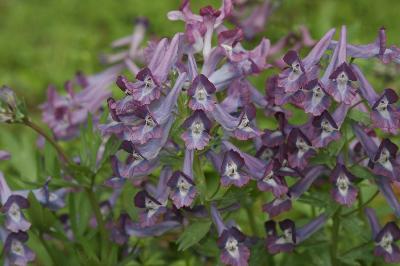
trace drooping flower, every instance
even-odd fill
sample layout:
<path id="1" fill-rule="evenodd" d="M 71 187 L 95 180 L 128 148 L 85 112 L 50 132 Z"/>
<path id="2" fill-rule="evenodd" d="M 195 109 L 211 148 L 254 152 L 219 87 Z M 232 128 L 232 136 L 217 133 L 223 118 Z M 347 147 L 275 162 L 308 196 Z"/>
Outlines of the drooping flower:
<path id="1" fill-rule="evenodd" d="M 368 165 L 372 170 L 375 174 L 380 175 L 386 176 L 392 180 L 400 180 L 400 166 L 398 161 L 397 156 L 398 147 L 392 142 L 388 139 L 384 139 L 381 143 L 376 151 L 374 156 L 369 161 Z"/>
<path id="2" fill-rule="evenodd" d="M 193 177 L 193 161 L 194 151 L 186 149 L 185 154 L 184 163 L 182 171 L 175 171 L 169 179 L 167 184 L 171 189 L 170 196 L 176 208 L 189 207 L 192 203 L 197 193 L 194 182 Z"/>
<path id="3" fill-rule="evenodd" d="M 375 243 L 374 255 L 382 257 L 386 263 L 400 263 L 400 248 L 394 243 L 400 239 L 400 230 L 395 222 L 388 222 L 382 229 L 378 221 L 374 210 L 370 208 L 366 208 L 365 210 L 372 232 L 372 237 Z"/>
<path id="4" fill-rule="evenodd" d="M 330 29 L 323 37 L 313 48 L 304 60 L 301 60 L 296 51 L 290 51 L 284 56 L 283 60 L 289 67 L 280 74 L 278 80 L 277 87 L 281 90 L 288 93 L 292 93 L 296 92 L 309 81 L 317 78 L 318 70 L 317 64 L 321 58 L 328 46 L 335 31 L 334 29 Z"/>
<path id="5" fill-rule="evenodd" d="M 156 224 L 162 220 L 162 217 L 167 211 L 166 205 L 169 192 L 169 189 L 167 185 L 167 180 L 171 175 L 171 169 L 168 167 L 164 167 L 160 174 L 159 181 L 156 189 L 151 186 L 147 186 L 146 190 L 142 190 L 136 194 L 134 200 L 135 206 L 141 209 L 140 216 L 140 223 L 141 227 L 145 227 L 152 226 Z"/>
<path id="6" fill-rule="evenodd" d="M 26 231 L 30 228 L 31 224 L 30 222 L 26 220 L 24 215 L 21 210 L 29 208 L 29 202 L 26 197 L 28 193 L 17 192 L 10 189 L 2 173 L 0 171 L 0 192 L 1 202 L 2 206 L 1 211 L 6 214 L 5 226 L 7 230 L 17 233 L 19 231 Z"/>
<path id="7" fill-rule="evenodd" d="M 275 198 L 271 201 L 263 205 L 262 208 L 263 211 L 269 214 L 270 217 L 274 217 L 278 215 L 291 209 L 292 207 L 292 201 L 298 198 L 305 192 L 306 192 L 316 179 L 322 175 L 325 174 L 326 170 L 324 166 L 314 166 L 307 171 L 304 177 L 303 177 L 298 181 L 290 187 L 288 193 Z"/>
<path id="8" fill-rule="evenodd" d="M 329 74 L 329 81 L 327 83 L 324 75 L 323 81 L 326 82 L 326 90 L 337 102 L 343 102 L 348 105 L 351 105 L 356 96 L 356 91 L 351 82 L 357 80 L 356 76 L 349 65 L 346 62 L 347 34 L 347 30 L 345 26 L 342 26 L 340 38 L 338 46 L 337 46 L 331 59 L 330 66 L 329 65 L 326 71 L 326 74 Z M 329 73 L 328 71 L 333 71 Z"/>
<path id="9" fill-rule="evenodd" d="M 215 99 L 213 98 L 213 94 L 216 90 L 215 86 L 209 81 L 207 77 L 200 73 L 193 81 L 191 86 L 188 90 L 188 94 L 191 98 L 189 102 L 189 107 L 193 110 L 201 110 L 210 112 L 214 110 L 215 106 Z"/>
<path id="10" fill-rule="evenodd" d="M 211 138 L 209 134 L 212 124 L 212 123 L 208 118 L 205 113 L 201 110 L 196 110 L 191 116 L 186 119 L 181 126 L 187 130 L 183 133 L 182 133 L 181 137 L 185 142 L 186 148 L 193 150 L 193 149 L 202 150 L 207 146 Z"/>
<path id="11" fill-rule="evenodd" d="M 248 183 L 250 179 L 250 177 L 247 173 L 243 171 L 244 161 L 240 154 L 232 150 L 228 150 L 230 151 L 225 152 L 222 162 L 220 170 L 221 176 L 221 184 L 224 186 L 228 186 L 232 184 L 236 186 L 241 187 Z"/>
<path id="12" fill-rule="evenodd" d="M 257 127 L 256 127 L 254 122 L 256 114 L 256 110 L 254 104 L 248 104 L 243 108 L 238 117 L 237 116 L 233 116 L 229 114 L 218 105 L 216 107 L 215 111 L 212 113 L 214 118 L 223 128 L 229 132 L 231 132 L 233 136 L 240 140 L 245 140 L 257 137 L 261 135 L 261 133 Z"/>
<path id="13" fill-rule="evenodd" d="M 217 229 L 218 235 L 219 237 L 217 243 L 218 246 L 221 251 L 220 258 L 223 263 L 227 265 L 236 266 L 247 266 L 250 255 L 250 249 L 245 245 L 246 236 L 239 230 L 235 226 L 227 227 L 223 221 L 219 212 L 213 203 L 211 206 L 211 216 L 214 223 Z"/>
<path id="14" fill-rule="evenodd" d="M 396 134 L 400 126 L 400 111 L 394 105 L 398 100 L 398 96 L 394 90 L 390 89 L 385 89 L 383 93 L 379 96 L 375 91 L 372 86 L 365 77 L 360 69 L 356 64 L 352 64 L 352 68 L 358 79 L 360 83 L 360 91 L 362 95 L 368 102 L 372 110 L 371 111 L 370 115 L 373 127 L 379 128 L 386 132 Z"/>
<path id="15" fill-rule="evenodd" d="M 294 168 L 304 169 L 308 163 L 308 159 L 316 154 L 311 142 L 303 132 L 298 128 L 293 128 L 288 136 L 288 149 L 289 153 L 288 158 L 289 165 Z"/>
<path id="16" fill-rule="evenodd" d="M 302 103 L 305 112 L 311 114 L 315 116 L 320 116 L 323 111 L 327 110 L 330 104 L 330 100 L 329 96 L 326 92 L 322 83 L 318 79 L 314 79 L 305 84 L 303 88 L 304 99 Z"/>
<path id="17" fill-rule="evenodd" d="M 264 191 L 271 191 L 274 195 L 276 197 L 280 197 L 284 195 L 288 192 L 288 187 L 285 180 L 283 175 L 282 174 L 281 176 L 279 171 L 281 166 L 277 160 L 271 160 L 268 164 L 263 175 L 263 177 L 257 180 L 257 186 L 259 190 Z"/>
<path id="18" fill-rule="evenodd" d="M 27 247 L 25 243 L 28 239 L 28 234 L 24 232 L 20 231 L 18 232 L 13 232 L 8 234 L 4 242 L 3 250 L 6 257 L 5 261 L 5 265 L 19 265 L 24 266 L 29 264 L 27 263 L 34 261 L 35 257 L 35 253 L 29 248 Z"/>
<path id="19" fill-rule="evenodd" d="M 333 186 L 331 190 L 331 194 L 334 200 L 340 204 L 348 206 L 348 207 L 352 205 L 356 199 L 358 192 L 357 188 L 351 183 L 355 181 L 356 177 L 348 171 L 348 170 L 342 163 L 338 162 L 335 167 L 330 176 L 330 180 Z"/>
<path id="20" fill-rule="evenodd" d="M 297 244 L 298 245 L 309 237 L 323 226 L 326 221 L 327 217 L 324 213 L 320 215 L 302 227 L 296 228 L 295 224 L 292 220 L 288 219 L 279 222 L 279 226 L 283 234 L 279 235 L 276 230 L 276 225 L 275 221 L 271 220 L 265 222 L 266 238 L 266 247 L 268 251 L 272 254 L 283 252 L 292 252 Z"/>
<path id="21" fill-rule="evenodd" d="M 341 135 L 339 131 L 339 127 L 336 122 L 332 117 L 327 110 L 324 110 L 320 116 L 314 117 L 312 124 L 315 128 L 314 135 L 312 139 L 312 143 L 315 147 L 319 148 L 327 146 L 330 142 L 339 139 Z"/>

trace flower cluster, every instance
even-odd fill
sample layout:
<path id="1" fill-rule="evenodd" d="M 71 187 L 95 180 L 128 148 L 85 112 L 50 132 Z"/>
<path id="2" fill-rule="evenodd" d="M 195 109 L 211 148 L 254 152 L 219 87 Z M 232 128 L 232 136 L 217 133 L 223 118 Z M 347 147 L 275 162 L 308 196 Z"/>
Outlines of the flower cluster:
<path id="1" fill-rule="evenodd" d="M 24 265 L 36 257 L 25 245 L 30 224 L 20 210 L 29 207 L 28 194 L 32 193 L 41 204 L 55 213 L 63 226 L 63 233 L 69 241 L 78 241 L 73 196 L 85 191 L 94 215 L 87 218 L 89 226 L 100 233 L 101 256 L 107 255 L 109 239 L 122 248 L 120 257 L 137 254 L 139 250 L 129 244 L 131 238 L 157 237 L 168 233 L 183 232 L 178 240 L 179 246 L 192 226 L 198 231 L 183 245 L 192 246 L 208 235 L 219 250 L 220 260 L 225 265 L 248 266 L 254 248 L 260 243 L 270 255 L 292 251 L 322 232 L 322 228 L 332 227 L 332 242 L 339 241 L 340 220 L 357 212 L 370 223 L 375 254 L 388 263 L 400 263 L 400 251 L 395 242 L 400 239 L 400 230 L 394 220 L 381 228 L 374 210 L 366 206 L 379 194 L 384 197 L 396 217 L 400 217 L 400 204 L 393 187 L 400 182 L 400 163 L 394 137 L 400 129 L 400 110 L 397 105 L 398 95 L 394 89 L 375 90 L 357 65 L 359 61 L 376 58 L 384 64 L 400 63 L 400 48 L 387 45 L 385 29 L 381 28 L 375 41 L 364 45 L 348 44 L 346 27 L 342 26 L 338 40 L 334 40 L 336 29 L 329 29 L 319 41 L 313 40 L 305 27 L 300 27 L 300 34 L 289 34 L 273 45 L 265 37 L 251 50 L 243 43 L 262 31 L 275 6 L 268 1 L 253 9 L 248 17 L 244 0 L 224 0 L 218 9 L 208 6 L 201 8 L 198 15 L 192 11 L 189 0 L 184 0 L 179 9 L 168 13 L 169 20 L 185 22 L 185 31 L 149 43 L 145 49 L 141 47 L 147 22 L 138 19 L 133 35 L 112 42 L 115 48 L 128 46 L 128 50 L 102 57 L 103 62 L 113 65 L 100 74 L 89 76 L 78 73 L 73 81 L 65 82 L 66 96 L 59 95 L 53 87 L 49 88 L 47 102 L 42 105 L 43 119 L 49 126 L 57 140 L 73 139 L 88 121 L 89 112 L 103 140 L 96 148 L 93 165 L 84 155 L 94 151 L 85 150 L 80 157 L 70 161 L 55 141 L 50 141 L 64 160 L 64 167 L 59 174 L 66 188 L 50 191 L 48 178 L 42 188 L 26 191 L 11 191 L 1 174 L 0 181 L 2 209 L 6 214 L 5 228 L 1 232 L 7 259 L 13 264 Z M 29 121 L 20 118 L 15 97 L 10 89 L 1 90 L 0 122 Z M 313 214 L 298 222 L 289 212 L 297 203 L 318 201 L 312 206 Z M 277 73 L 268 77 L 264 92 L 253 84 L 269 68 L 277 69 Z M 373 197 L 365 202 L 361 197 L 361 183 L 377 188 Z M 253 235 L 246 235 L 247 227 L 236 214 L 246 210 Z M 120 99 L 110 97 L 110 85 L 115 83 L 125 95 Z M 73 207 L 61 214 L 56 212 L 65 205 L 63 198 L 69 192 Z M 100 181 L 96 178 L 108 162 L 113 173 Z M 331 200 L 310 197 L 326 188 L 330 191 Z M 101 106 L 107 100 L 109 115 L 100 121 Z M 332 265 L 337 265 L 337 243 L 332 243 Z M 131 209 L 126 207 L 125 189 L 134 190 L 134 197 L 129 191 Z M 259 236 L 257 223 L 263 216 L 265 234 Z M 312 47 L 306 56 L 299 55 L 301 47 Z M 236 25 L 232 30 L 226 26 L 227 20 Z M 78 84 L 83 90 L 75 92 L 73 86 Z M 7 153 L 0 152 L 0 158 L 8 158 Z M 110 143 L 116 146 L 111 153 Z"/>

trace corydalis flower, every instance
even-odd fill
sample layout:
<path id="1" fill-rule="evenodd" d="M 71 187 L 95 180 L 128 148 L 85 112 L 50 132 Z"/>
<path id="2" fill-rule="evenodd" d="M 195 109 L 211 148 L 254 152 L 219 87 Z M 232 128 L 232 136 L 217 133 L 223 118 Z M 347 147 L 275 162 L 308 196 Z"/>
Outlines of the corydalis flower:
<path id="1" fill-rule="evenodd" d="M 308 139 L 300 129 L 294 127 L 288 136 L 288 149 L 290 153 L 288 157 L 289 165 L 294 168 L 304 169 L 308 163 L 308 159 L 314 155 L 315 155 L 315 151 L 310 140 Z"/>
<path id="2" fill-rule="evenodd" d="M 342 163 L 337 163 L 335 168 L 330 176 L 330 180 L 333 186 L 334 186 L 331 191 L 331 194 L 335 201 L 343 205 L 351 206 L 356 199 L 358 191 L 356 187 L 351 183 L 355 181 L 356 177 L 348 171 L 348 170 Z"/>
<path id="3" fill-rule="evenodd" d="M 182 172 L 177 170 L 171 177 L 168 181 L 167 185 L 172 189 L 171 194 L 171 198 L 175 205 L 178 209 L 184 207 L 190 206 L 196 196 L 196 192 L 195 185 L 191 178 Z"/>
<path id="4" fill-rule="evenodd" d="M 262 191 L 271 191 L 274 195 L 276 197 L 280 197 L 284 195 L 288 192 L 288 188 L 285 180 L 283 175 L 280 174 L 280 170 L 281 166 L 279 162 L 276 160 L 271 160 L 268 164 L 263 175 L 263 177 L 257 180 L 257 187 Z"/>
<path id="5" fill-rule="evenodd" d="M 379 146 L 373 158 L 371 158 L 368 164 L 375 174 L 386 176 L 392 180 L 400 180 L 400 168 L 397 156 L 398 147 L 392 142 L 388 139 L 384 139 Z"/>
<path id="6" fill-rule="evenodd" d="M 247 104 L 241 111 L 238 117 L 230 115 L 224 110 L 223 110 L 221 106 L 217 105 L 215 111 L 211 114 L 213 114 L 215 120 L 226 130 L 234 135 L 237 139 L 241 140 L 245 140 L 257 137 L 261 135 L 261 133 L 254 124 L 254 122 L 256 115 L 256 110 L 254 104 Z"/>
<path id="7" fill-rule="evenodd" d="M 355 99 L 356 93 L 355 89 L 352 85 L 352 81 L 356 81 L 357 77 L 356 76 L 350 67 L 346 62 L 346 49 L 347 41 L 346 39 L 347 31 L 345 26 L 343 26 L 341 32 L 339 44 L 336 48 L 331 60 L 330 66 L 326 69 L 329 71 L 333 68 L 333 72 L 329 74 L 329 82 L 326 88 L 327 92 L 338 102 L 343 102 L 348 105 L 352 104 L 353 100 Z"/>
<path id="8" fill-rule="evenodd" d="M 371 119 L 373 123 L 372 127 L 377 127 L 382 129 L 383 131 L 395 134 L 397 133 L 400 126 L 400 112 L 393 104 L 398 101 L 398 97 L 395 91 L 391 89 L 385 89 L 384 93 L 382 94 L 372 107 L 371 115 Z"/>
<path id="9" fill-rule="evenodd" d="M 373 239 L 375 243 L 374 255 L 383 257 L 386 263 L 400 263 L 400 248 L 394 243 L 400 239 L 400 230 L 395 222 L 388 222 L 382 229 L 378 221 L 374 210 L 370 208 L 366 208 L 365 210 L 369 223 L 371 227 Z"/>
<path id="10" fill-rule="evenodd" d="M 189 102 L 189 107 L 193 110 L 213 111 L 215 107 L 215 101 L 212 95 L 216 90 L 215 86 L 208 80 L 206 76 L 199 74 L 193 81 L 191 86 L 188 90 L 188 94 L 191 98 Z"/>
<path id="11" fill-rule="evenodd" d="M 303 98 L 302 106 L 306 113 L 310 113 L 315 116 L 318 116 L 329 107 L 330 103 L 330 99 L 324 88 L 322 83 L 317 79 L 315 79 L 308 82 L 303 88 L 304 100 Z"/>
<path id="12" fill-rule="evenodd" d="M 1 211 L 6 214 L 5 228 L 12 232 L 26 231 L 31 227 L 31 223 L 26 220 L 23 213 L 22 214 L 22 209 L 29 208 L 29 202 L 26 198 L 26 195 L 20 195 L 23 194 L 28 194 L 26 193 L 19 193 L 11 191 L 2 173 L 0 171 L 0 194 L 2 206 Z"/>
<path id="13" fill-rule="evenodd" d="M 326 221 L 327 218 L 325 214 L 322 214 L 316 218 L 312 220 L 301 228 L 296 228 L 295 224 L 292 220 L 288 219 L 279 222 L 279 226 L 283 234 L 278 235 L 275 221 L 270 220 L 265 223 L 266 237 L 266 247 L 271 254 L 274 254 L 282 252 L 292 252 L 296 246 L 308 238 L 322 227 Z"/>
<path id="14" fill-rule="evenodd" d="M 210 140 L 211 136 L 209 134 L 212 124 L 204 112 L 200 110 L 196 110 L 191 116 L 186 119 L 181 126 L 187 130 L 183 133 L 182 133 L 181 137 L 185 142 L 186 147 L 191 150 L 195 149 L 200 150 L 204 149 L 208 144 Z"/>
<path id="15" fill-rule="evenodd" d="M 398 96 L 394 90 L 390 89 L 385 89 L 383 93 L 379 96 L 365 77 L 360 69 L 356 64 L 352 64 L 352 68 L 360 82 L 360 90 L 361 94 L 368 102 L 372 109 L 370 115 L 373 125 L 371 126 L 380 128 L 384 131 L 389 133 L 396 134 L 400 126 L 400 112 L 394 104 L 398 101 Z"/>
<path id="16" fill-rule="evenodd" d="M 119 88 L 127 94 L 132 96 L 133 101 L 137 102 L 137 104 L 144 105 L 149 104 L 153 101 L 157 99 L 161 96 L 161 87 L 155 79 L 152 74 L 150 68 L 143 68 L 136 76 L 136 83 L 129 82 L 124 76 L 119 76 L 116 82 Z"/>
<path id="17" fill-rule="evenodd" d="M 146 191 L 141 191 L 136 194 L 134 201 L 136 207 L 146 210 L 140 214 L 140 221 L 143 227 L 150 226 L 151 226 L 155 224 L 160 220 L 162 215 L 167 211 L 166 207 L 163 204 L 153 197 L 149 195 L 150 194 Z"/>
<path id="18" fill-rule="evenodd" d="M 6 258 L 5 265 L 22 265 L 20 266 L 26 265 L 31 262 L 35 259 L 35 255 L 32 250 L 27 247 L 25 243 L 28 239 L 28 234 L 22 231 L 15 233 L 9 233 L 6 238 L 4 242 L 4 253 L 6 254 Z"/>
<path id="19" fill-rule="evenodd" d="M 247 173 L 243 171 L 244 164 L 244 160 L 237 151 L 230 150 L 225 152 L 223 161 L 222 162 L 220 171 L 221 175 L 221 184 L 224 186 L 228 186 L 232 184 L 236 186 L 241 187 L 248 183 L 250 177 Z"/>
<path id="20" fill-rule="evenodd" d="M 339 127 L 336 122 L 329 113 L 327 110 L 323 111 L 321 115 L 314 118 L 311 124 L 315 127 L 314 136 L 312 140 L 312 144 L 317 148 L 324 147 L 330 143 L 331 141 L 339 139 L 341 135 L 339 131 Z"/>
<path id="21" fill-rule="evenodd" d="M 221 252 L 220 258 L 223 263 L 227 265 L 238 266 L 247 266 L 250 255 L 250 251 L 245 244 L 246 236 L 235 227 L 227 227 L 224 223 L 217 208 L 213 204 L 211 207 L 211 215 L 214 223 L 217 229 L 219 237 L 217 243 L 218 247 L 220 248 Z"/>
<path id="22" fill-rule="evenodd" d="M 183 167 L 182 171 L 175 171 L 173 175 L 168 179 L 167 185 L 171 188 L 170 197 L 173 201 L 176 208 L 189 207 L 192 203 L 197 193 L 193 179 L 194 175 L 193 174 L 193 167 L 194 151 L 186 148 L 185 153 Z"/>
<path id="23" fill-rule="evenodd" d="M 163 217 L 162 217 L 167 211 L 166 205 L 169 192 L 169 188 L 167 185 L 167 179 L 172 175 L 170 167 L 164 167 L 160 174 L 158 183 L 155 189 L 151 184 L 147 185 L 146 189 L 139 192 L 135 195 L 134 202 L 135 206 L 141 209 L 140 216 L 140 226 L 143 227 L 153 226 L 161 221 Z"/>

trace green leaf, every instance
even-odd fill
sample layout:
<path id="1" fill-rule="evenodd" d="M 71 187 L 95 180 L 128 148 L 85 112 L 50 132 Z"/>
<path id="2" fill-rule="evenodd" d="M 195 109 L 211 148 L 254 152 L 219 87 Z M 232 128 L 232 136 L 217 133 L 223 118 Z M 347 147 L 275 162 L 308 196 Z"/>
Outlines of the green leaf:
<path id="1" fill-rule="evenodd" d="M 111 155 L 115 154 L 120 146 L 122 141 L 119 139 L 114 135 L 112 135 L 107 141 L 105 145 L 105 147 L 103 155 L 98 167 L 97 166 L 97 170 L 101 168 L 104 163 L 108 160 Z M 97 155 L 96 153 L 96 157 L 97 159 Z"/>
<path id="2" fill-rule="evenodd" d="M 178 251 L 183 251 L 198 243 L 208 232 L 212 223 L 209 221 L 196 221 L 198 222 L 194 222 L 186 228 L 177 241 L 178 245 Z"/>
<path id="3" fill-rule="evenodd" d="M 371 123 L 370 117 L 368 113 L 363 112 L 354 108 L 350 110 L 347 115 L 349 118 L 357 122 L 361 123 L 365 125 L 370 125 Z"/>
<path id="4" fill-rule="evenodd" d="M 60 176 L 60 167 L 58 158 L 57 153 L 53 146 L 48 142 L 46 141 L 44 149 L 44 169 L 46 173 L 46 174 L 58 179 Z"/>
<path id="5" fill-rule="evenodd" d="M 362 166 L 358 165 L 355 165 L 350 168 L 350 172 L 354 175 L 360 178 L 367 179 L 374 179 L 375 177 L 376 176 L 372 173 L 366 168 Z"/>
<path id="6" fill-rule="evenodd" d="M 196 180 L 196 187 L 198 188 L 199 192 L 200 199 L 202 203 L 204 203 L 206 195 L 207 187 L 203 169 L 202 166 L 201 159 L 197 153 L 195 153 L 194 156 L 193 168 L 194 176 L 194 180 Z"/>
<path id="7" fill-rule="evenodd" d="M 27 211 L 28 213 L 33 226 L 37 228 L 41 231 L 43 232 L 47 232 L 53 225 L 57 220 L 57 219 L 52 212 L 48 209 L 43 207 L 37 200 L 33 193 L 29 193 L 28 199 L 30 204 L 30 208 Z"/>

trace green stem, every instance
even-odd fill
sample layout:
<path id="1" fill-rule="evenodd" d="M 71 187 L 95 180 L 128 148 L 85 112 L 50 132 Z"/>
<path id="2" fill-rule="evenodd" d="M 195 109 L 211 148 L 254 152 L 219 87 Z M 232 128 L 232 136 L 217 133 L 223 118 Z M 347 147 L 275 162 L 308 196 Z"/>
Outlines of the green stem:
<path id="1" fill-rule="evenodd" d="M 342 215 L 343 219 L 345 217 L 347 217 L 357 212 L 358 211 L 362 210 L 362 209 L 376 198 L 379 194 L 379 190 L 377 190 L 367 201 L 362 204 L 358 206 L 358 208 L 348 212 Z"/>
<path id="2" fill-rule="evenodd" d="M 96 220 L 99 227 L 101 239 L 101 259 L 106 261 L 107 257 L 107 247 L 108 241 L 107 232 L 105 226 L 100 209 L 96 196 L 90 188 L 86 188 L 85 190 L 89 199 L 92 208 L 95 214 Z"/>
<path id="3" fill-rule="evenodd" d="M 331 264 L 332 266 L 336 266 L 340 265 L 338 260 L 337 257 L 338 244 L 340 227 L 340 217 L 341 207 L 339 207 L 339 208 L 335 213 L 332 218 L 333 220 L 332 230 L 331 241 Z"/>
<path id="4" fill-rule="evenodd" d="M 256 223 L 255 218 L 253 211 L 252 205 L 250 203 L 246 203 L 248 204 L 245 204 L 245 208 L 247 215 L 248 219 L 252 232 L 254 236 L 259 236 Z"/>
<path id="5" fill-rule="evenodd" d="M 22 122 L 26 125 L 31 128 L 35 131 L 40 135 L 44 137 L 55 149 L 65 163 L 70 164 L 71 164 L 71 161 L 70 160 L 63 150 L 54 139 L 47 134 L 40 126 L 33 122 L 28 119 L 26 119 Z"/>
<path id="6" fill-rule="evenodd" d="M 43 247 L 44 247 L 50 258 L 52 262 L 52 265 L 57 265 L 57 260 L 52 253 L 51 251 L 50 253 L 50 249 L 46 241 L 44 240 L 43 235 L 40 231 L 38 234 L 38 236 L 41 242 Z"/>

